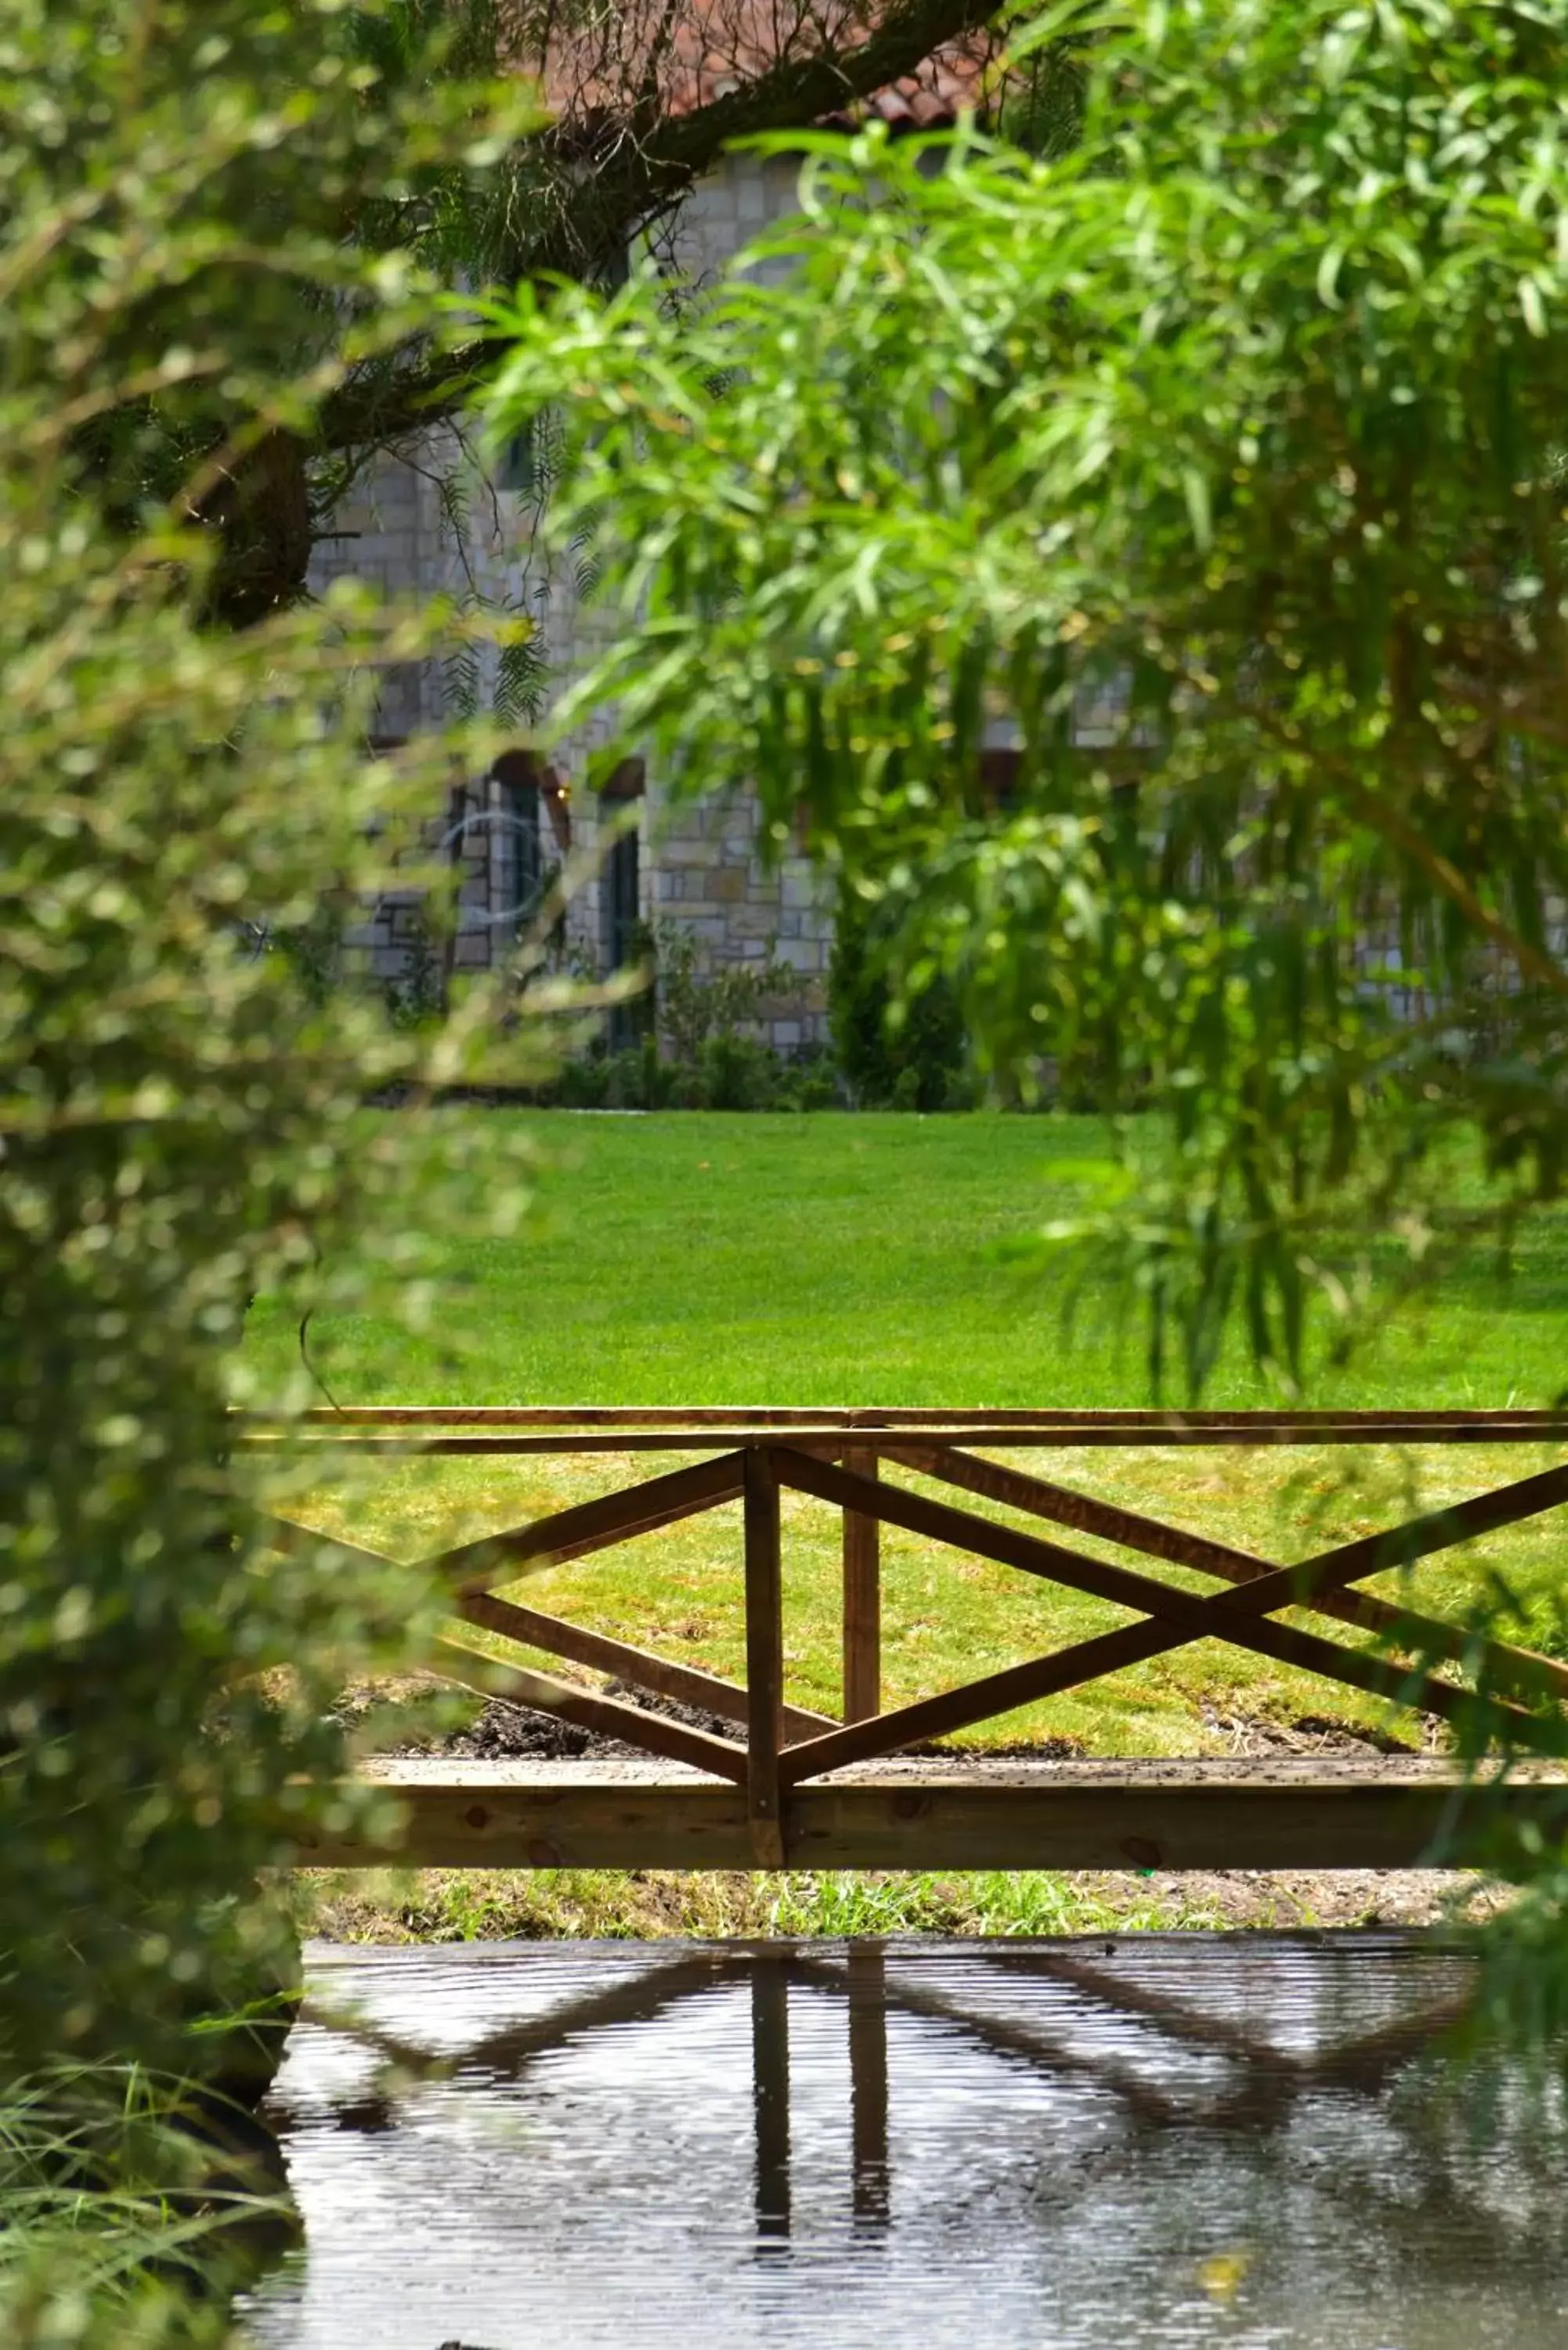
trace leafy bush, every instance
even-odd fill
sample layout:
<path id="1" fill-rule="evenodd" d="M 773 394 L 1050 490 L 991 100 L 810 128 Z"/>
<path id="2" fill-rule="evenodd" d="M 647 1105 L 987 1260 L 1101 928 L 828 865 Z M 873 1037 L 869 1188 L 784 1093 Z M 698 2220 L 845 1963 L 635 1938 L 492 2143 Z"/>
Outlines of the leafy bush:
<path id="1" fill-rule="evenodd" d="M 744 1029 L 758 1021 L 768 997 L 799 991 L 800 973 L 769 954 L 751 963 L 707 962 L 692 933 L 664 919 L 646 930 L 647 958 L 653 980 L 651 1000 L 654 1026 L 637 1043 L 614 1051 L 602 1035 L 586 1055 L 569 1062 L 543 1097 L 566 1107 L 659 1109 L 670 1107 L 743 1111 L 777 1107 L 822 1108 L 837 1105 L 840 1091 L 819 1050 L 810 1047 L 791 1059 Z"/>
<path id="2" fill-rule="evenodd" d="M 700 1067 L 706 1107 L 720 1110 L 753 1110 L 770 1107 L 775 1087 L 776 1055 L 754 1041 L 731 1034 L 720 1034 L 711 1037 L 703 1048 Z"/>
<path id="3" fill-rule="evenodd" d="M 651 926 L 650 941 L 657 1027 L 675 1061 L 700 1064 L 711 1041 L 733 1038 L 743 1028 L 757 1021 L 769 996 L 793 996 L 800 990 L 800 975 L 791 965 L 776 961 L 772 948 L 758 961 L 740 962 L 706 959 L 694 934 L 666 917 Z"/>
<path id="4" fill-rule="evenodd" d="M 755 1039 L 722 1034 L 709 1037 L 696 1061 L 663 1060 L 650 1036 L 640 1046 L 616 1053 L 599 1051 L 568 1062 L 536 1098 L 567 1108 L 659 1110 L 669 1108 L 745 1111 L 776 1108 L 822 1108 L 838 1105 L 838 1086 L 819 1056 L 793 1061 Z"/>
<path id="5" fill-rule="evenodd" d="M 893 907 L 870 903 L 856 889 L 846 885 L 840 889 L 829 978 L 829 1017 L 839 1064 L 857 1098 L 866 1106 L 927 1111 L 973 1105 L 963 1097 L 967 1040 L 951 985 L 938 976 L 914 996 L 898 986 L 898 915 Z"/>
<path id="6" fill-rule="evenodd" d="M 451 639 L 445 611 L 393 613 L 348 590 L 226 633 L 250 456 L 303 418 L 391 328 L 433 318 L 439 296 L 389 259 L 345 249 L 333 224 L 353 191 L 377 199 L 444 152 L 459 161 L 488 135 L 483 96 L 453 86 L 429 108 L 377 81 L 356 47 L 372 15 L 321 4 L 259 13 L 231 0 L 78 0 L 64 28 L 53 0 L 18 0 L 0 57 L 0 1281 L 10 1335 L 0 1361 L 0 2099 L 48 2060 L 154 2065 L 253 2097 L 271 2064 L 297 1970 L 289 1929 L 257 1886 L 305 1826 L 344 1823 L 369 1801 L 341 1787 L 344 1754 L 327 1704 L 347 1670 L 407 1649 L 436 1602 L 400 1570 L 369 1575 L 311 1537 L 277 1552 L 271 1520 L 309 1470 L 235 1444 L 236 1347 L 251 1296 L 279 1283 L 331 1295 L 334 1242 L 349 1232 L 399 1289 L 419 1268 L 410 1226 L 439 1220 L 439 1188 L 463 1139 L 438 1118 L 366 1146 L 352 1119 L 367 1091 L 395 1079 L 424 1087 L 485 1071 L 493 1024 L 477 994 L 433 1044 L 393 1033 L 372 999 L 331 991 L 318 909 L 375 891 L 399 839 L 441 792 L 455 755 L 486 764 L 493 745 L 436 739 L 392 763 L 363 749 L 379 672 Z M 509 1063 L 537 1077 L 536 1031 L 516 1027 Z M 493 1192 L 498 1225 L 516 1219 L 521 1191 Z"/>

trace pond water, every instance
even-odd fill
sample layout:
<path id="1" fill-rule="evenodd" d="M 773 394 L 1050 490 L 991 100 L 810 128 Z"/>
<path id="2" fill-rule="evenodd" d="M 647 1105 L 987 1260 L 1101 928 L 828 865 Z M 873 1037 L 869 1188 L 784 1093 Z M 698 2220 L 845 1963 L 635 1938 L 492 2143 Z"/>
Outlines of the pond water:
<path id="1" fill-rule="evenodd" d="M 245 2326 L 256 2350 L 1561 2350 L 1568 2341 L 1568 2240 L 1563 2119 L 1504 2076 L 1447 2085 L 1422 2053 L 1464 2006 L 1473 1980 L 1462 1958 L 1375 1934 L 1238 1939 L 1195 1935 L 1058 1942 L 501 1945 L 311 1952 L 309 2004 L 293 2035 L 274 2099 L 306 2239 L 247 2303 Z"/>

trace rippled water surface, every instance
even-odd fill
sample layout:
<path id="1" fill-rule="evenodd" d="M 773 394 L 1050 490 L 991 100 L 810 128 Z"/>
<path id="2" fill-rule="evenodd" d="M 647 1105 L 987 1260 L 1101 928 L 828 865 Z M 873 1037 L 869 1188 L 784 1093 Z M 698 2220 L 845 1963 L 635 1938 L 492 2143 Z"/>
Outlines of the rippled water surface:
<path id="1" fill-rule="evenodd" d="M 1505 2081 L 1490 2106 L 1433 2088 L 1419 2054 L 1469 1991 L 1465 1961 L 1374 1936 L 1244 1939 L 1184 1936 L 1098 1942 L 771 1946 L 556 1944 L 312 1953 L 310 2008 L 296 2030 L 275 2095 L 307 2241 L 257 2293 L 246 2321 L 257 2350 L 1171 2350 L 1221 2344 L 1232 2350 L 1563 2350 L 1568 2344 L 1568 2233 L 1563 2138 L 1551 2116 L 1523 2115 Z"/>

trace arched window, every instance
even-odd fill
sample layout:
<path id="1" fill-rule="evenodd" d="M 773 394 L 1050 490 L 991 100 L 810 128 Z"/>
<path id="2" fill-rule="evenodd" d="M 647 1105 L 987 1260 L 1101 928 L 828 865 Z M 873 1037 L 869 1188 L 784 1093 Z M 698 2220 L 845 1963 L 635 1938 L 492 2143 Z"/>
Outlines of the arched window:
<path id="1" fill-rule="evenodd" d="M 538 908 L 544 882 L 538 772 L 530 754 L 504 753 L 485 776 L 456 786 L 450 796 L 441 846 L 454 872 L 456 886 L 456 962 L 468 967 L 487 967 L 504 958 Z"/>
<path id="2" fill-rule="evenodd" d="M 537 908 L 544 884 L 539 772 L 531 754 L 519 751 L 503 754 L 490 771 L 491 826 L 490 889 L 492 920 L 508 941 L 524 928 Z"/>
<path id="3" fill-rule="evenodd" d="M 637 758 L 622 761 L 600 790 L 601 813 L 620 827 L 604 859 L 600 881 L 602 960 L 607 972 L 616 972 L 637 958 L 639 933 L 640 888 L 639 827 L 628 821 L 632 806 L 642 798 L 645 786 L 644 763 Z"/>

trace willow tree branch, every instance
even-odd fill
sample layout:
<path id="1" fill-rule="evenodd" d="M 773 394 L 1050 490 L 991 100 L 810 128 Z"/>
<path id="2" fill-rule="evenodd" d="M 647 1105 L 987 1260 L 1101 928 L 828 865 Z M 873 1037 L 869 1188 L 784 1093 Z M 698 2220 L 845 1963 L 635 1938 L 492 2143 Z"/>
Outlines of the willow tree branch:
<path id="1" fill-rule="evenodd" d="M 1521 975 L 1553 995 L 1568 998 L 1568 969 L 1538 949 L 1485 902 L 1472 884 L 1406 813 L 1368 785 L 1347 759 L 1315 750 L 1309 756 L 1320 772 L 1332 776 L 1359 817 L 1392 848 L 1410 859 L 1438 892 L 1450 900 L 1472 929 L 1513 961 Z M 1282 728 L 1262 719 L 1262 727 L 1282 748 L 1300 758 L 1303 745 Z"/>

